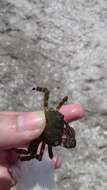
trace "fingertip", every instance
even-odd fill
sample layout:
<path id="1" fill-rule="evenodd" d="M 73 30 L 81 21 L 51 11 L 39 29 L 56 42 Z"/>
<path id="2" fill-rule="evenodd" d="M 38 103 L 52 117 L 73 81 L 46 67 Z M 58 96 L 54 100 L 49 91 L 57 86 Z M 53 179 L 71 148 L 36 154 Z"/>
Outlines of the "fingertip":
<path id="1" fill-rule="evenodd" d="M 53 162 L 54 169 L 57 169 L 61 167 L 62 161 L 61 157 L 58 155 L 54 155 L 54 156 L 52 160 L 52 164 Z"/>
<path id="2" fill-rule="evenodd" d="M 79 104 L 68 104 L 70 105 L 65 105 L 61 107 L 60 111 L 63 115 L 64 113 L 64 119 L 68 122 L 76 120 L 81 118 L 85 115 L 85 111 L 83 107 Z"/>

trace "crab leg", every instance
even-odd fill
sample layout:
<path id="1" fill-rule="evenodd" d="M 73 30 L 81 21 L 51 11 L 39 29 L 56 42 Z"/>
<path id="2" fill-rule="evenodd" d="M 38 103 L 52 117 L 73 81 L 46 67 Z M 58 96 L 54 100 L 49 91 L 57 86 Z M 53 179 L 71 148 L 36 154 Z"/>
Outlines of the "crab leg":
<path id="1" fill-rule="evenodd" d="M 43 155 L 46 143 L 45 145 L 45 142 L 43 142 L 41 146 L 40 153 L 36 155 L 36 160 L 37 158 L 40 162 L 42 159 Z"/>
<path id="2" fill-rule="evenodd" d="M 46 88 L 41 87 L 37 87 L 36 90 L 42 92 L 44 92 L 44 108 L 47 108 L 48 106 L 49 92 L 50 91 Z"/>
<path id="3" fill-rule="evenodd" d="M 36 155 L 38 147 L 41 141 L 40 140 L 41 139 L 36 140 L 32 141 L 28 148 L 28 152 L 25 153 L 30 155 L 26 156 L 23 156 L 19 157 L 21 161 L 25 161 L 30 160 L 36 158 Z M 23 152 L 22 154 L 24 154 Z"/>
<path id="4" fill-rule="evenodd" d="M 63 133 L 66 135 L 67 139 L 70 139 L 70 148 L 74 148 L 76 146 L 75 133 L 74 129 L 68 125 L 69 124 L 64 121 L 65 126 L 66 124 L 66 129 L 65 127 Z"/>
<path id="5" fill-rule="evenodd" d="M 35 157 L 35 152 L 32 153 L 31 155 L 30 152 L 24 149 L 14 149 L 14 150 L 16 153 L 20 154 L 19 156 L 19 158 L 21 161 L 27 161 L 27 160 L 30 160 L 33 159 Z M 20 156 L 22 153 L 23 155 L 27 155 L 27 156 Z M 28 155 L 29 154 L 29 155 Z"/>
<path id="6" fill-rule="evenodd" d="M 68 98 L 68 96 L 66 96 L 60 101 L 62 102 L 59 102 L 58 106 L 55 108 L 59 110 L 64 103 L 67 102 Z"/>
<path id="7" fill-rule="evenodd" d="M 74 138 L 75 136 L 75 132 L 73 128 L 69 126 L 67 122 L 65 120 L 64 123 L 66 126 L 66 130 L 65 128 L 66 134 L 67 136 L 72 135 Z"/>
<path id="8" fill-rule="evenodd" d="M 27 161 L 35 158 L 35 154 L 30 154 L 32 155 L 25 156 L 21 156 L 18 158 L 22 161 Z"/>
<path id="9" fill-rule="evenodd" d="M 13 175 L 12 170 L 12 168 L 7 168 L 9 174 L 10 174 L 12 181 L 11 187 L 13 187 L 17 184 L 17 180 L 16 179 Z"/>
<path id="10" fill-rule="evenodd" d="M 14 151 L 19 154 L 19 160 L 20 159 L 21 161 L 25 161 L 30 160 L 36 158 L 35 156 L 37 152 L 38 147 L 41 141 L 41 138 L 39 138 L 37 139 L 32 141 L 28 147 L 28 150 L 24 149 L 13 149 L 13 151 Z M 22 156 L 20 156 L 21 155 L 22 153 Z"/>
<path id="11" fill-rule="evenodd" d="M 53 157 L 52 146 L 48 144 L 48 153 L 51 160 Z"/>
<path id="12" fill-rule="evenodd" d="M 28 151 L 24 149 L 11 149 L 17 153 L 21 154 L 25 154 L 25 155 L 29 154 L 29 151 Z"/>

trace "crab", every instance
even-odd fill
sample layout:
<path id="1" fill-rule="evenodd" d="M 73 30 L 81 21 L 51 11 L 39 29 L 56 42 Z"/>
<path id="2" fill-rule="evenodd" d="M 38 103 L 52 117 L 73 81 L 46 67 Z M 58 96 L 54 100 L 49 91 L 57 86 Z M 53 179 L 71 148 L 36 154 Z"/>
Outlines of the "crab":
<path id="1" fill-rule="evenodd" d="M 63 147 L 70 148 L 74 148 L 76 145 L 75 132 L 73 128 L 69 126 L 69 124 L 64 120 L 64 116 L 63 114 L 59 112 L 59 110 L 68 99 L 68 96 L 65 96 L 59 103 L 56 108 L 56 109 L 48 107 L 49 94 L 49 90 L 46 88 L 40 87 L 36 87 L 38 88 L 34 88 L 31 90 L 36 90 L 44 93 L 44 110 L 46 121 L 46 125 L 44 130 L 41 135 L 37 138 L 31 141 L 31 142 L 29 145 L 27 150 L 25 149 L 15 149 L 15 152 L 19 154 L 19 159 L 22 161 L 27 161 L 35 158 L 40 161 L 42 160 L 44 152 L 46 146 L 47 144 L 48 150 L 49 158 L 52 159 L 54 155 L 53 154 L 52 147 L 55 146 L 62 145 Z M 39 154 L 38 152 L 39 150 Z"/>

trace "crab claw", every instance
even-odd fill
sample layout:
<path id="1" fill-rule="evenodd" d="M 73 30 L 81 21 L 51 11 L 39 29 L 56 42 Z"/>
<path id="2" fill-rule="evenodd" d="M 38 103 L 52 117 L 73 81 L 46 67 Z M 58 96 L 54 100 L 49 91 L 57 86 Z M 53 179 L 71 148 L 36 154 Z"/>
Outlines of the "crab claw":
<path id="1" fill-rule="evenodd" d="M 76 144 L 76 140 L 73 138 L 67 138 L 64 134 L 62 137 L 62 141 L 61 145 L 66 148 L 75 148 Z"/>
<path id="2" fill-rule="evenodd" d="M 69 124 L 65 122 L 66 128 L 63 129 L 62 142 L 63 143 L 61 143 L 63 147 L 70 148 L 74 148 L 76 146 L 75 131 L 73 128 L 68 125 Z"/>

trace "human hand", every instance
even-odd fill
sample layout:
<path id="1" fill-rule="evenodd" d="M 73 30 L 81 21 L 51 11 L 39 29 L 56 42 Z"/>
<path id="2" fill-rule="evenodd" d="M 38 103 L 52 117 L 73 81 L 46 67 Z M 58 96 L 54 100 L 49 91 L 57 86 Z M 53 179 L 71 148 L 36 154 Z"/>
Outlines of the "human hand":
<path id="1" fill-rule="evenodd" d="M 44 129 L 45 125 L 45 117 L 43 112 L 26 112 L 28 113 L 20 112 L 0 112 L 0 124 L 1 122 L 0 129 L 0 135 L 1 133 L 0 142 L 0 186 L 2 190 L 10 190 L 12 179 L 10 174 L 8 171 L 9 167 L 16 162 L 17 162 L 17 157 L 10 151 L 4 151 L 13 148 L 24 146 L 37 137 L 41 134 Z M 72 121 L 79 119 L 84 116 L 84 111 L 82 107 L 78 104 L 73 104 L 75 105 L 64 105 L 60 110 L 61 113 L 64 114 L 64 119 L 69 122 Z M 60 167 L 61 163 L 61 158 L 56 155 L 53 159 L 52 161 L 55 168 L 56 168 Z"/>

